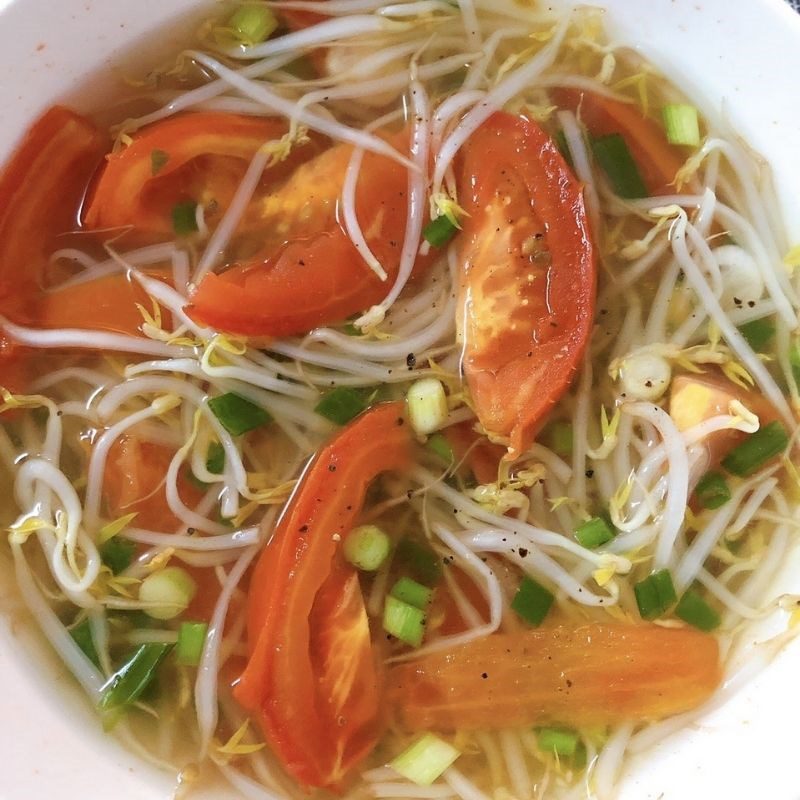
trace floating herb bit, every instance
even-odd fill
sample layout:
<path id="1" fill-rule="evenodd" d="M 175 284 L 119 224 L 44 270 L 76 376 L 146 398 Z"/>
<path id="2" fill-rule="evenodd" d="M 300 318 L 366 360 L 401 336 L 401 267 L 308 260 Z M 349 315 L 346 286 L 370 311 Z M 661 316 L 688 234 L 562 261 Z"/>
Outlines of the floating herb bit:
<path id="1" fill-rule="evenodd" d="M 338 425 L 345 425 L 365 410 L 368 405 L 367 399 L 364 393 L 349 387 L 336 387 L 325 394 L 314 408 L 315 412 Z"/>
<path id="2" fill-rule="evenodd" d="M 241 435 L 270 422 L 273 417 L 264 409 L 245 398 L 233 393 L 227 393 L 208 400 L 208 406 L 225 429 L 233 435 Z"/>
<path id="3" fill-rule="evenodd" d="M 776 331 L 774 323 L 768 319 L 758 319 L 744 324 L 739 327 L 740 332 L 751 347 L 757 352 L 763 352 L 774 336 Z"/>
<path id="4" fill-rule="evenodd" d="M 457 759 L 461 754 L 459 750 L 433 734 L 428 732 L 392 761 L 390 765 L 394 770 L 407 779 L 420 786 L 428 786 L 438 779 Z"/>
<path id="5" fill-rule="evenodd" d="M 106 566 L 116 575 L 122 572 L 129 567 L 132 562 L 136 549 L 136 545 L 134 542 L 115 536 L 101 545 L 100 550 L 101 559 Z"/>
<path id="6" fill-rule="evenodd" d="M 653 573 L 645 579 L 635 584 L 634 591 L 641 617 L 646 620 L 650 620 L 662 615 L 678 600 L 670 572 L 666 568 Z"/>
<path id="7" fill-rule="evenodd" d="M 395 584 L 390 592 L 391 596 L 422 610 L 427 608 L 433 596 L 433 590 L 407 577 L 401 577 Z"/>
<path id="8" fill-rule="evenodd" d="M 554 601 L 554 595 L 543 586 L 531 578 L 526 576 L 522 580 L 518 590 L 511 604 L 512 609 L 524 620 L 534 626 L 540 625 L 548 614 Z"/>
<path id="9" fill-rule="evenodd" d="M 153 681 L 161 664 L 175 645 L 165 643 L 148 643 L 140 646 L 133 654 L 109 679 L 103 688 L 99 707 L 101 711 L 110 712 L 121 710 L 131 705 L 140 697 Z"/>
<path id="10" fill-rule="evenodd" d="M 403 642 L 413 647 L 419 647 L 424 637 L 425 629 L 425 611 L 390 595 L 385 598 L 383 621 L 383 627 L 386 632 Z"/>
<path id="11" fill-rule="evenodd" d="M 789 436 L 779 421 L 773 421 L 750 435 L 742 442 L 731 450 L 721 463 L 725 469 L 737 476 L 746 477 L 757 471 L 761 467 L 784 451 L 789 442 Z"/>
<path id="12" fill-rule="evenodd" d="M 452 447 L 446 437 L 439 433 L 430 436 L 426 443 L 426 447 L 447 465 L 452 464 L 455 459 L 454 453 Z"/>
<path id="13" fill-rule="evenodd" d="M 580 737 L 576 731 L 567 728 L 555 727 L 541 727 L 536 730 L 537 740 L 537 744 L 540 750 L 545 753 L 556 755 L 560 757 L 570 758 L 575 755 L 581 743 Z"/>
<path id="14" fill-rule="evenodd" d="M 423 229 L 423 237 L 427 242 L 436 247 L 441 247 L 450 241 L 458 231 L 458 227 L 454 223 L 447 215 L 440 215 L 428 223 Z"/>
<path id="15" fill-rule="evenodd" d="M 89 660 L 96 667 L 100 668 L 100 661 L 91 630 L 91 626 L 88 618 L 84 620 L 69 630 L 70 635 L 80 649 Z"/>
<path id="16" fill-rule="evenodd" d="M 224 471 L 225 463 L 225 452 L 223 446 L 218 442 L 213 442 L 208 446 L 206 461 L 206 469 L 213 474 L 220 474 Z"/>
<path id="17" fill-rule="evenodd" d="M 391 549 L 391 541 L 389 537 L 382 529 L 375 525 L 361 525 L 349 532 L 343 541 L 343 551 L 345 559 L 362 571 L 375 571 L 386 561 Z"/>
<path id="18" fill-rule="evenodd" d="M 690 589 L 684 593 L 675 609 L 676 616 L 693 626 L 703 631 L 709 632 L 717 628 L 721 623 L 720 615 L 694 590 Z"/>
<path id="19" fill-rule="evenodd" d="M 183 622 L 180 626 L 176 648 L 176 656 L 179 663 L 188 666 L 197 666 L 200 661 L 205 643 L 208 627 L 206 622 Z"/>
<path id="20" fill-rule="evenodd" d="M 698 502 L 703 508 L 710 509 L 717 509 L 726 503 L 731 497 L 730 489 L 724 477 L 721 473 L 714 471 L 710 471 L 701 477 L 695 489 L 695 496 Z"/>
<path id="21" fill-rule="evenodd" d="M 610 182 L 615 193 L 620 197 L 626 199 L 633 199 L 647 197 L 648 193 L 635 162 L 623 137 L 617 133 L 597 138 L 592 141 L 592 148 L 595 158 Z"/>
<path id="22" fill-rule="evenodd" d="M 189 235 L 198 231 L 196 214 L 197 210 L 197 203 L 189 201 L 177 204 L 172 208 L 172 225 L 174 233 L 178 236 L 184 237 Z"/>
<path id="23" fill-rule="evenodd" d="M 697 147 L 700 143 L 699 118 L 697 110 L 694 106 L 686 104 L 667 104 L 662 109 L 662 116 L 667 139 L 671 144 Z"/>
<path id="24" fill-rule="evenodd" d="M 242 44 L 250 45 L 265 41 L 272 35 L 278 26 L 277 18 L 268 6 L 261 4 L 245 4 L 235 11 L 228 20 L 228 25 Z"/>
<path id="25" fill-rule="evenodd" d="M 594 517 L 580 525 L 575 532 L 575 536 L 578 542 L 584 547 L 591 549 L 598 547 L 606 543 L 615 537 L 615 533 L 606 520 L 601 517 Z"/>
<path id="26" fill-rule="evenodd" d="M 408 572 L 421 583 L 428 586 L 434 586 L 441 580 L 442 572 L 441 560 L 431 548 L 420 543 L 409 537 L 404 537 L 398 542 L 395 552 L 394 560 L 401 569 Z"/>
<path id="27" fill-rule="evenodd" d="M 165 151 L 158 149 L 154 149 L 151 153 L 151 172 L 152 176 L 156 176 L 166 165 L 169 160 L 169 155 Z"/>

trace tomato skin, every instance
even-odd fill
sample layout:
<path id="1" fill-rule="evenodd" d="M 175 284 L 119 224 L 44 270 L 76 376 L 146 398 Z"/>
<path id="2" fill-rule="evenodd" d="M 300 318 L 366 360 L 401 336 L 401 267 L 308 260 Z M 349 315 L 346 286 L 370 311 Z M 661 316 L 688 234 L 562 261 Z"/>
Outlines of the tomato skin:
<path id="1" fill-rule="evenodd" d="M 399 724 L 407 730 L 462 731 L 553 724 L 587 727 L 659 719 L 698 707 L 717 689 L 722 677 L 718 642 L 713 635 L 691 628 L 666 628 L 653 624 L 588 623 L 579 627 L 553 626 L 488 636 L 443 652 L 433 653 L 391 668 L 388 678 L 387 698 Z"/>
<path id="2" fill-rule="evenodd" d="M 461 253 L 460 305 L 465 309 L 459 316 L 465 348 L 464 369 L 480 421 L 487 431 L 510 438 L 508 457 L 516 457 L 529 446 L 546 415 L 569 386 L 584 354 L 592 328 L 596 289 L 596 262 L 581 188 L 550 138 L 533 120 L 497 112 L 466 143 L 460 176 L 459 198 L 467 213 L 463 225 Z"/>
<path id="3" fill-rule="evenodd" d="M 679 147 L 669 144 L 661 127 L 652 120 L 644 116 L 635 106 L 589 92 L 572 89 L 560 89 L 553 92 L 554 101 L 576 112 L 592 136 L 597 137 L 618 133 L 622 136 L 638 167 L 646 187 L 651 195 L 670 194 L 674 189 L 675 176 L 685 161 L 685 155 Z"/>
<path id="4" fill-rule="evenodd" d="M 338 202 L 353 147 L 338 144 L 302 166 L 269 200 L 262 222 L 267 241 L 260 257 L 219 274 L 207 274 L 193 296 L 187 311 L 199 322 L 233 334 L 260 336 L 281 336 L 306 332 L 316 326 L 336 322 L 380 302 L 388 292 L 397 273 L 407 218 L 407 173 L 404 166 L 384 156 L 365 153 L 356 192 L 356 209 L 368 246 L 388 273 L 388 281 L 382 281 L 369 269 L 340 224 Z M 408 134 L 404 132 L 388 139 L 403 152 Z M 424 269 L 432 260 L 433 256 L 417 258 L 415 274 Z"/>
<path id="5" fill-rule="evenodd" d="M 229 203 L 250 162 L 260 147 L 269 141 L 279 139 L 288 131 L 285 121 L 213 112 L 196 112 L 176 115 L 145 127 L 134 134 L 132 143 L 123 149 L 106 157 L 106 163 L 91 192 L 84 218 L 85 225 L 92 229 L 121 228 L 132 225 L 136 234 L 173 236 L 171 209 L 180 202 L 216 200 L 221 212 Z M 294 148 L 288 158 L 265 171 L 263 182 L 267 184 L 283 180 L 314 148 L 306 145 Z M 154 171 L 153 154 L 157 150 L 166 156 L 166 161 Z"/>
<path id="6" fill-rule="evenodd" d="M 250 660 L 233 693 L 240 704 L 259 720 L 264 736 L 285 769 L 303 786 L 338 789 L 348 772 L 375 746 L 383 726 L 380 708 L 382 677 L 372 651 L 368 621 L 356 570 L 341 556 L 339 540 L 356 524 L 369 483 L 381 472 L 408 467 L 411 456 L 411 437 L 400 402 L 377 405 L 356 419 L 316 455 L 252 573 L 248 598 L 248 631 Z"/>

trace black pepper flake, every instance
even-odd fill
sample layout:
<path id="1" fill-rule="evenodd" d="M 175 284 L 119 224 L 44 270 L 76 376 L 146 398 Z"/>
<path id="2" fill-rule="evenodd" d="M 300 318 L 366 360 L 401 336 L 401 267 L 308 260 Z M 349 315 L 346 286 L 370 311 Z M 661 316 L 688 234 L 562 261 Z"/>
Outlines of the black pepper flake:
<path id="1" fill-rule="evenodd" d="M 488 679 L 488 673 L 484 672 L 481 675 L 482 679 Z"/>
<path id="2" fill-rule="evenodd" d="M 396 423 L 399 426 L 403 426 L 405 422 L 404 418 L 402 417 L 398 417 Z"/>
<path id="3" fill-rule="evenodd" d="M 187 535 L 192 536 L 196 534 L 196 530 L 194 527 L 190 527 L 188 528 L 187 529 Z"/>
<path id="4" fill-rule="evenodd" d="M 588 478 L 592 478 L 594 474 L 594 470 L 592 469 L 587 469 L 585 472 L 585 476 Z"/>
<path id="5" fill-rule="evenodd" d="M 414 353 L 409 353 L 406 357 L 406 363 L 409 369 L 413 369 L 416 365 L 416 357 Z"/>
<path id="6" fill-rule="evenodd" d="M 331 472 L 335 472 L 336 470 L 336 465 L 332 464 L 329 464 L 328 469 Z"/>
<path id="7" fill-rule="evenodd" d="M 309 527 L 306 523 L 299 528 L 299 532 L 304 533 L 308 531 Z"/>
<path id="8" fill-rule="evenodd" d="M 528 555 L 528 551 L 529 552 L 527 548 L 518 548 L 518 553 L 520 557 L 524 558 Z"/>

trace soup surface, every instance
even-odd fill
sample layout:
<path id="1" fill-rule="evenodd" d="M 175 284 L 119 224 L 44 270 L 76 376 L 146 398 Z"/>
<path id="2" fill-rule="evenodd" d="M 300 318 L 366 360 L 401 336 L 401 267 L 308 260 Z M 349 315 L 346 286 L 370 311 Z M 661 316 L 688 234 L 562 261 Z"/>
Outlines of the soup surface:
<path id="1" fill-rule="evenodd" d="M 97 708 L 99 723 L 164 769 L 173 769 L 185 794 L 219 773 L 247 798 L 322 795 L 440 798 L 612 797 L 621 759 L 726 699 L 723 681 L 741 669 L 747 622 L 774 612 L 787 629 L 765 645 L 772 653 L 790 638 L 795 597 L 776 597 L 772 583 L 796 537 L 799 253 L 784 236 L 764 165 L 722 122 L 708 116 L 640 57 L 609 45 L 595 10 L 564 12 L 525 2 L 328 2 L 226 5 L 199 26 L 193 47 L 127 81 L 118 106 L 88 118 L 57 106 L 35 122 L 0 176 L 0 462 L 11 502 L 3 511 L 19 589 L 52 646 Z"/>

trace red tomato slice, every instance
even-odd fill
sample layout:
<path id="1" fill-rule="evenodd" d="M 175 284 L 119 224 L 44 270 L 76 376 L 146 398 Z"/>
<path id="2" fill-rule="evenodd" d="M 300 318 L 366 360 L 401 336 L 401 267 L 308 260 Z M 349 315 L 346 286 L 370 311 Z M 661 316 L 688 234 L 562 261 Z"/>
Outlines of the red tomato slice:
<path id="1" fill-rule="evenodd" d="M 374 407 L 349 425 L 315 457 L 253 572 L 248 597 L 248 625 L 250 660 L 235 690 L 235 697 L 246 710 L 258 718 L 265 737 L 286 771 L 304 786 L 336 789 L 347 775 L 375 746 L 382 728 L 380 699 L 382 679 L 372 651 L 369 626 L 356 570 L 343 560 L 338 541 L 356 524 L 369 483 L 383 471 L 403 469 L 410 464 L 411 436 L 399 402 Z"/>
<path id="2" fill-rule="evenodd" d="M 661 127 L 652 120 L 644 116 L 635 106 L 588 92 L 564 89 L 554 92 L 554 99 L 559 104 L 576 111 L 592 136 L 597 137 L 618 133 L 622 136 L 638 167 L 650 195 L 669 194 L 674 188 L 675 177 L 685 160 L 685 154 L 676 146 L 669 144 Z"/>
<path id="3" fill-rule="evenodd" d="M 465 345 L 464 370 L 480 422 L 490 432 L 510 437 L 509 457 L 515 457 L 529 446 L 548 412 L 567 389 L 583 356 L 592 328 L 596 288 L 596 264 L 581 188 L 548 135 L 534 121 L 498 112 L 475 133 L 465 147 L 459 195 L 467 214 L 462 235 L 460 301 L 465 306 L 462 320 Z"/>
<path id="4" fill-rule="evenodd" d="M 137 233 L 172 235 L 172 208 L 182 202 L 202 202 L 207 208 L 213 199 L 218 212 L 206 212 L 207 222 L 212 226 L 229 204 L 250 162 L 261 146 L 270 141 L 280 139 L 287 131 L 286 123 L 280 120 L 211 112 L 199 112 L 174 116 L 146 127 L 134 134 L 132 143 L 118 152 L 107 156 L 107 162 L 91 194 L 84 221 L 88 228 L 99 229 L 133 226 Z M 282 180 L 303 160 L 316 150 L 310 146 L 295 147 L 287 159 L 266 170 L 262 183 L 263 188 Z"/>
<path id="5" fill-rule="evenodd" d="M 263 229 L 266 240 L 261 256 L 220 274 L 208 274 L 199 286 L 187 311 L 199 322 L 233 334 L 279 336 L 306 332 L 314 327 L 338 321 L 382 301 L 397 273 L 407 217 L 407 168 L 388 157 L 367 153 L 364 157 L 356 192 L 356 207 L 359 221 L 371 250 L 389 274 L 384 283 L 367 266 L 340 225 L 338 203 L 353 147 L 339 144 L 299 168 L 287 183 L 264 203 Z M 388 140 L 405 150 L 406 132 Z M 430 263 L 430 257 L 418 259 L 415 269 L 420 270 Z"/>

